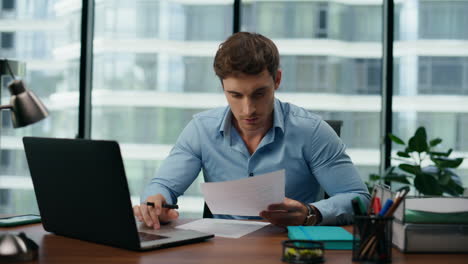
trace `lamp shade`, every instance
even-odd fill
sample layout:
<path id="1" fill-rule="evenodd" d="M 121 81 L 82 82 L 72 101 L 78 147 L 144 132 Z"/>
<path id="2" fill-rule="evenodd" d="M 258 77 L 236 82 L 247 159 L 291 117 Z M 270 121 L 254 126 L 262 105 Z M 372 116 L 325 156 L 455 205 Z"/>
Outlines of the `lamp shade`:
<path id="1" fill-rule="evenodd" d="M 34 94 L 32 91 L 27 90 L 24 84 L 21 80 L 14 80 L 8 87 L 10 91 L 11 95 L 11 100 L 10 100 L 12 120 L 14 128 L 23 127 L 34 123 L 43 119 L 48 116 L 48 112 L 46 108 L 38 98 Z"/>

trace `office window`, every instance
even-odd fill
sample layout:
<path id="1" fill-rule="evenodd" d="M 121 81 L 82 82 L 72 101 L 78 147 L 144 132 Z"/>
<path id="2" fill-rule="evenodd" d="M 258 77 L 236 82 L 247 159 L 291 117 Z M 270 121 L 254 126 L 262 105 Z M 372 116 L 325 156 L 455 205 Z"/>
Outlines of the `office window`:
<path id="1" fill-rule="evenodd" d="M 297 56 L 296 59 L 296 68 L 295 68 L 297 84 L 296 91 L 301 92 L 323 92 L 321 93 L 331 92 L 332 87 L 328 85 L 331 78 L 330 79 L 329 73 L 331 66 L 328 62 L 326 57 L 317 57 Z M 289 69 L 285 67 L 285 70 Z"/>
<path id="2" fill-rule="evenodd" d="M 79 58 L 70 56 L 70 54 L 79 54 L 80 47 L 79 38 L 79 29 L 71 32 L 67 26 L 71 17 L 62 14 L 66 11 L 81 15 L 81 10 L 62 5 L 65 1 L 46 0 L 22 1 L 15 1 L 1 0 L 2 12 L 7 7 L 15 12 L 0 15 L 0 23 L 7 21 L 14 21 L 19 23 L 12 23 L 12 30 L 7 32 L 0 32 L 0 49 L 2 56 L 11 59 L 19 60 L 26 63 L 26 72 L 24 76 L 18 76 L 26 82 L 27 87 L 33 91 L 43 102 L 49 110 L 50 116 L 40 122 L 23 128 L 13 129 L 9 111 L 1 111 L 2 119 L 0 123 L 0 214 L 15 214 L 38 213 L 37 205 L 21 140 L 23 136 L 62 137 L 74 138 L 77 132 L 78 116 L 78 80 Z M 9 100 L 9 91 L 3 86 L 1 93 L 1 103 L 6 104 Z"/>
<path id="3" fill-rule="evenodd" d="M 2 32 L 1 35 L 1 48 L 4 49 L 12 49 L 14 46 L 14 33 L 10 32 Z"/>
<path id="4" fill-rule="evenodd" d="M 325 38 L 328 36 L 327 25 L 328 25 L 327 14 L 328 8 L 326 4 L 321 4 L 319 5 L 318 16 L 318 28 L 316 36 L 318 38 Z"/>
<path id="5" fill-rule="evenodd" d="M 185 72 L 185 80 L 191 80 L 184 83 L 184 91 L 189 92 L 197 92 L 218 93 L 222 92 L 222 88 L 221 83 L 219 79 L 212 70 L 213 64 L 213 58 L 190 56 L 185 56 L 183 60 Z"/>
<path id="6" fill-rule="evenodd" d="M 12 14 L 6 14 L 8 18 L 12 18 L 11 15 L 13 15 L 13 18 L 20 20 L 36 20 L 49 21 L 50 18 L 58 16 L 67 6 L 67 1 L 63 0 L 13 0 L 14 4 L 14 12 L 8 12 Z M 77 5 L 68 5 L 72 9 L 77 10 Z M 49 30 L 53 28 L 54 27 L 49 27 Z M 63 30 L 62 33 L 66 33 Z M 10 0 L 6 0 L 7 2 Z"/>
<path id="7" fill-rule="evenodd" d="M 381 60 L 375 59 L 355 59 L 350 61 L 351 65 L 350 64 L 347 70 L 352 72 L 352 76 L 350 76 L 352 81 L 344 84 L 350 86 L 348 89 L 350 93 L 355 94 L 372 94 L 379 95 L 381 90 Z"/>
<path id="8" fill-rule="evenodd" d="M 465 27 L 460 25 L 468 25 L 468 18 L 466 15 L 468 12 L 468 7 L 466 1 L 456 1 L 450 0 L 448 1 L 416 1 L 418 5 L 419 23 L 420 26 L 419 39 L 468 39 L 468 32 Z"/>
<path id="9" fill-rule="evenodd" d="M 212 41 L 223 39 L 226 33 L 232 31 L 232 23 L 221 23 L 221 25 L 213 26 L 214 21 L 225 21 L 225 17 L 232 17 L 232 7 L 228 5 L 216 5 L 205 4 L 201 5 L 184 5 L 186 26 L 186 35 L 185 40 Z"/>
<path id="10" fill-rule="evenodd" d="M 419 57 L 419 70 L 418 74 L 419 80 L 419 91 L 423 94 L 465 94 L 468 89 L 467 74 L 468 76 L 467 65 L 468 57 Z"/>
<path id="11" fill-rule="evenodd" d="M 242 30 L 258 32 L 272 39 L 278 44 L 281 55 L 281 67 L 283 71 L 283 80 L 276 96 L 280 99 L 284 98 L 289 102 L 297 104 L 319 114 L 324 114 L 323 118 L 344 120 L 342 139 L 348 147 L 348 152 L 358 168 L 366 168 L 360 172 L 363 179 L 367 179 L 369 171 L 378 172 L 379 161 L 374 158 L 379 156 L 380 92 L 382 3 L 378 1 L 364 4 L 360 1 L 246 1 L 243 5 Z M 340 52 L 342 45 L 350 46 L 354 46 L 345 52 Z"/>
<path id="12" fill-rule="evenodd" d="M 465 48 L 453 46 L 453 43 L 464 43 L 468 38 L 468 31 L 462 26 L 468 22 L 465 14 L 468 10 L 468 1 L 423 1 L 407 1 L 397 2 L 395 8 L 398 12 L 395 31 L 399 37 L 395 42 L 395 54 L 405 54 L 394 57 L 394 78 L 396 88 L 393 109 L 395 113 L 394 118 L 394 133 L 407 140 L 419 126 L 425 126 L 429 137 L 432 138 L 439 137 L 443 139 L 443 149 L 453 148 L 457 156 L 467 156 L 466 144 L 467 140 L 466 122 L 468 114 L 465 106 L 468 101 L 468 59 Z M 465 159 L 458 172 L 466 173 L 468 165 Z M 468 177 L 464 175 L 459 175 L 465 178 L 465 186 L 468 185 Z"/>
<path id="13" fill-rule="evenodd" d="M 458 114 L 457 117 L 457 126 L 458 130 L 456 134 L 456 144 L 455 148 L 460 150 L 465 153 L 468 152 L 468 115 Z M 464 174 L 467 176 L 468 178 L 468 174 Z"/>
<path id="14" fill-rule="evenodd" d="M 159 23 L 159 17 L 158 15 L 159 5 L 158 1 L 137 1 L 135 8 L 136 10 L 136 36 L 139 38 L 156 38 L 160 32 L 159 31 L 160 24 Z"/>
<path id="15" fill-rule="evenodd" d="M 288 11 L 290 17 L 285 22 L 285 29 L 282 34 L 289 37 L 294 38 L 313 38 L 317 33 L 319 18 L 318 16 L 313 13 L 320 11 L 315 7 L 317 3 L 303 2 L 297 2 L 292 5 L 288 5 L 291 11 Z M 265 8 L 253 7 L 249 7 L 249 3 L 245 3 L 244 6 L 246 10 L 256 10 L 260 11 L 265 12 Z M 326 35 L 326 10 L 323 8 L 324 14 L 322 15 L 322 19 L 324 23 L 322 33 Z M 244 23 L 248 25 L 252 25 L 252 23 L 246 20 L 250 18 L 254 19 L 256 18 L 255 14 L 251 14 L 253 15 L 244 16 Z M 260 3 L 252 3 L 255 5 L 260 5 Z M 261 30 L 265 32 L 267 31 Z"/>
<path id="16" fill-rule="evenodd" d="M 0 114 L 1 125 L 2 129 L 4 127 L 12 127 L 11 117 L 10 116 L 11 114 L 7 111 L 1 111 Z"/>
<path id="17" fill-rule="evenodd" d="M 120 142 L 133 203 L 139 203 L 139 197 L 144 187 L 155 174 L 160 164 L 167 156 L 180 133 L 195 113 L 226 104 L 220 83 L 213 71 L 213 58 L 218 45 L 232 33 L 232 25 L 233 1 L 164 1 L 154 0 L 120 1 L 118 6 L 111 0 L 104 0 L 96 2 L 93 79 L 92 132 L 90 136 L 94 139 L 112 139 Z M 200 176 L 179 200 L 181 217 L 201 217 L 203 204 L 199 188 Z M 213 96 L 219 100 L 214 103 Z"/>
<path id="18" fill-rule="evenodd" d="M 381 42 L 382 24 L 381 5 L 376 4 L 374 5 L 358 5 L 354 6 L 349 9 L 349 25 L 345 25 L 345 30 L 349 30 L 349 40 L 353 41 L 368 42 Z"/>
<path id="19" fill-rule="evenodd" d="M 10 11 L 14 9 L 15 7 L 15 0 L 2 0 L 2 10 L 6 11 Z"/>

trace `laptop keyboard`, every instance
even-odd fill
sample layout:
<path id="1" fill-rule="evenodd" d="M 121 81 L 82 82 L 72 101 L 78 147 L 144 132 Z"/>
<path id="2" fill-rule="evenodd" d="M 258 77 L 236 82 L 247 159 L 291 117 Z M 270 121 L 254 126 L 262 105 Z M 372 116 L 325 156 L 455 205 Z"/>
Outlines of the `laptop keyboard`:
<path id="1" fill-rule="evenodd" d="M 150 241 L 158 240 L 167 238 L 169 237 L 157 235 L 155 234 L 151 234 L 143 232 L 138 232 L 139 236 L 141 242 Z"/>

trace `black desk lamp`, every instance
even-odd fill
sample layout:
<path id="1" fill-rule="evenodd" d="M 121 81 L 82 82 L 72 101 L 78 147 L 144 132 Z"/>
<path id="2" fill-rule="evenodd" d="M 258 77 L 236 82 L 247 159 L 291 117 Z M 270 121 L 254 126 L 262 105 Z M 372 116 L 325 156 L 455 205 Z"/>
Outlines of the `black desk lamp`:
<path id="1" fill-rule="evenodd" d="M 11 116 L 14 128 L 23 127 L 37 122 L 48 116 L 48 111 L 40 100 L 30 91 L 25 88 L 25 84 L 20 80 L 16 80 L 15 76 L 7 60 L 0 60 L 0 77 L 4 74 L 8 74 L 14 79 L 8 86 L 11 95 L 10 104 L 6 105 L 0 105 L 0 110 L 11 110 Z M 37 259 L 38 255 L 38 247 L 36 243 L 30 239 L 23 233 L 18 235 L 6 233 L 2 233 L 0 236 L 0 263 L 10 262 L 31 261 Z M 1 98 L 1 91 L 2 85 L 0 85 L 0 100 Z"/>
<path id="2" fill-rule="evenodd" d="M 30 91 L 25 88 L 25 84 L 20 80 L 16 80 L 12 70 L 7 60 L 6 59 L 0 62 L 5 64 L 6 68 L 13 79 L 13 80 L 8 86 L 11 95 L 10 104 L 8 105 L 0 105 L 0 110 L 4 110 L 8 109 L 11 110 L 11 116 L 13 123 L 13 127 L 16 128 L 23 127 L 34 123 L 43 119 L 48 116 L 48 112 L 46 108 L 40 100 Z"/>

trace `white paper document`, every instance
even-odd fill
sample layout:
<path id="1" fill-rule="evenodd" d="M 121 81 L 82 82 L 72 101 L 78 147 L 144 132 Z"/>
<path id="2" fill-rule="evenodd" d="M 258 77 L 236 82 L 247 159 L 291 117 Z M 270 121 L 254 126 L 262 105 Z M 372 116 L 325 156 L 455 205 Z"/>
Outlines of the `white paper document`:
<path id="1" fill-rule="evenodd" d="M 211 233 L 215 234 L 215 236 L 231 238 L 238 238 L 255 231 L 265 226 L 270 224 L 266 222 L 248 221 L 233 220 L 223 219 L 213 219 L 205 218 L 181 225 L 177 226 L 175 228 L 193 230 L 207 233 Z"/>
<path id="2" fill-rule="evenodd" d="M 259 216 L 260 212 L 267 209 L 268 205 L 275 203 L 282 203 L 285 197 L 285 169 L 240 180 L 208 183 L 201 183 L 201 190 L 205 200 L 210 210 L 214 214 L 223 214 L 245 216 Z"/>

